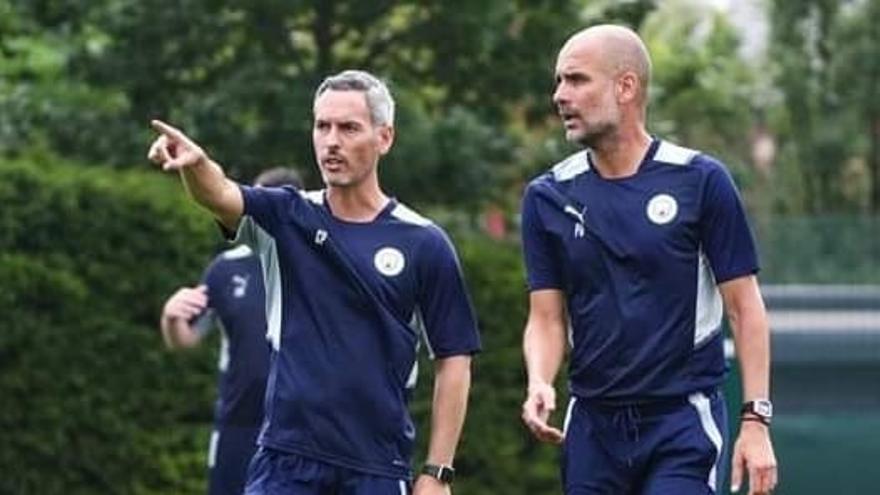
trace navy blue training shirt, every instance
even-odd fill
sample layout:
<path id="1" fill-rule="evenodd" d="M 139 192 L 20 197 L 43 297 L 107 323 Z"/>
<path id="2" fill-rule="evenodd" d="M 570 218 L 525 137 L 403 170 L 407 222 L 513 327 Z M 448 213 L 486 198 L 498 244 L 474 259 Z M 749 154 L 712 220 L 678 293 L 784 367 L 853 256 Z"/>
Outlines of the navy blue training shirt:
<path id="1" fill-rule="evenodd" d="M 440 358 L 477 352 L 480 346 L 476 323 L 455 252 L 445 233 L 436 225 L 392 199 L 371 223 L 349 223 L 334 218 L 328 208 L 323 191 L 305 192 L 290 188 L 243 187 L 244 213 L 238 236 L 253 246 L 263 263 L 267 294 L 266 309 L 270 339 L 275 350 L 267 389 L 266 416 L 259 444 L 367 473 L 398 478 L 411 477 L 410 463 L 415 431 L 407 407 L 410 390 L 415 384 L 417 349 L 422 335 L 431 355 Z"/>
<path id="2" fill-rule="evenodd" d="M 603 179 L 591 164 L 588 150 L 576 153 L 532 181 L 527 188 L 522 205 L 522 235 L 529 290 L 556 289 L 564 291 L 571 323 L 570 388 L 575 397 L 611 402 L 633 403 L 686 395 L 718 385 L 726 373 L 721 329 L 723 309 L 717 284 L 758 271 L 757 253 L 740 198 L 726 168 L 716 160 L 696 151 L 654 139 L 635 175 L 621 179 Z"/>
<path id="3" fill-rule="evenodd" d="M 260 261 L 248 246 L 241 246 L 220 253 L 205 270 L 202 281 L 208 288 L 208 309 L 195 321 L 195 328 L 202 334 L 217 325 L 221 331 L 221 347 L 218 367 L 220 371 L 215 419 L 218 429 L 227 426 L 257 428 L 263 420 L 263 403 L 269 365 L 269 345 L 266 339 L 266 324 L 264 308 L 264 289 Z"/>

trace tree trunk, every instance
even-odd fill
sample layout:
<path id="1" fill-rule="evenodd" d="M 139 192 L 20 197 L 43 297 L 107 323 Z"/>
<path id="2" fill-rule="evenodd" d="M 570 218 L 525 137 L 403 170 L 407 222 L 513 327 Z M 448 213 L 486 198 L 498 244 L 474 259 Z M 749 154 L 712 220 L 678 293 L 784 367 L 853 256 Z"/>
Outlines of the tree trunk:
<path id="1" fill-rule="evenodd" d="M 319 81 L 328 75 L 333 68 L 334 63 L 332 50 L 334 41 L 332 32 L 335 13 L 335 0 L 316 0 L 315 5 L 316 15 L 313 30 L 317 53 L 316 68 L 316 79 Z"/>

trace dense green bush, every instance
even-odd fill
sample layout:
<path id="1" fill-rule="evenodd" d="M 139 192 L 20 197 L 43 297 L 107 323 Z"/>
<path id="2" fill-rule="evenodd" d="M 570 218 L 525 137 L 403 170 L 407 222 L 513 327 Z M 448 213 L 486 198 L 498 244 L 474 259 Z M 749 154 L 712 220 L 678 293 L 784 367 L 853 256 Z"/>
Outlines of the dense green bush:
<path id="1" fill-rule="evenodd" d="M 154 172 L 124 173 L 60 164 L 47 158 L 26 162 L 0 162 L 0 277 L 3 281 L 0 309 L 6 317 L 0 337 L 0 432 L 0 493 L 30 494 L 157 493 L 197 493 L 203 485 L 203 455 L 214 392 L 214 369 L 209 350 L 178 357 L 165 352 L 155 329 L 161 301 L 177 284 L 195 281 L 215 242 L 209 221 L 185 201 L 177 183 Z"/>

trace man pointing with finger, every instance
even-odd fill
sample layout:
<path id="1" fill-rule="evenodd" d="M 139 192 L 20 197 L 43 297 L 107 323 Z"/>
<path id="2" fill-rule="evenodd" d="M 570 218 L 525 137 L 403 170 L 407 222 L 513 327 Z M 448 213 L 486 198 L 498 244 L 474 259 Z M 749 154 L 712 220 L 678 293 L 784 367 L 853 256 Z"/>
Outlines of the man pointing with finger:
<path id="1" fill-rule="evenodd" d="M 730 317 L 743 379 L 742 427 L 733 451 L 733 488 L 737 490 L 747 469 L 751 494 L 768 494 L 776 485 L 776 463 L 768 431 L 772 414 L 769 401 L 769 331 L 757 280 L 757 254 L 741 201 L 725 166 L 710 156 L 651 136 L 645 129 L 650 60 L 645 46 L 635 33 L 621 26 L 603 25 L 583 30 L 566 41 L 556 60 L 556 89 L 552 98 L 562 119 L 567 139 L 585 147 L 529 183 L 522 204 L 522 237 L 530 294 L 530 309 L 523 339 L 529 386 L 521 417 L 538 439 L 563 444 L 562 478 L 566 494 L 663 495 L 706 495 L 719 493 L 727 435 L 725 404 L 719 388 L 725 374 L 722 327 L 723 308 Z M 562 430 L 547 424 L 556 403 L 554 380 L 569 344 L 570 401 Z"/>
<path id="2" fill-rule="evenodd" d="M 326 79 L 315 92 L 313 145 L 326 190 L 307 192 L 291 188 L 253 188 L 233 183 L 199 146 L 175 128 L 154 120 L 153 126 L 160 133 L 148 156 L 166 170 L 179 170 L 190 195 L 260 255 L 266 288 L 266 320 L 273 352 L 259 450 L 251 464 L 246 494 L 382 495 L 451 493 L 454 455 L 465 415 L 470 379 L 470 356 L 479 350 L 479 337 L 457 258 L 447 236 L 438 226 L 383 193 L 378 183 L 377 162 L 392 147 L 394 103 L 384 83 L 362 71 L 346 71 Z M 417 377 L 416 354 L 421 337 L 435 361 L 434 397 L 427 463 L 412 489 L 410 463 L 415 431 L 406 404 Z"/>

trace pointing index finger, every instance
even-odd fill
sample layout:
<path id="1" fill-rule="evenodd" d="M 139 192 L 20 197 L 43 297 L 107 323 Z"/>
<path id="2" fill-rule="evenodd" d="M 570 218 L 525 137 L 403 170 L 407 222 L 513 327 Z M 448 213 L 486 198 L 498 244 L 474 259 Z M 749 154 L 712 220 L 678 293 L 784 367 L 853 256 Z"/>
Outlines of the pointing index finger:
<path id="1" fill-rule="evenodd" d="M 174 127 L 162 121 L 154 118 L 151 122 L 151 127 L 158 132 L 168 137 L 179 141 L 186 140 L 185 136 L 181 131 Z"/>

